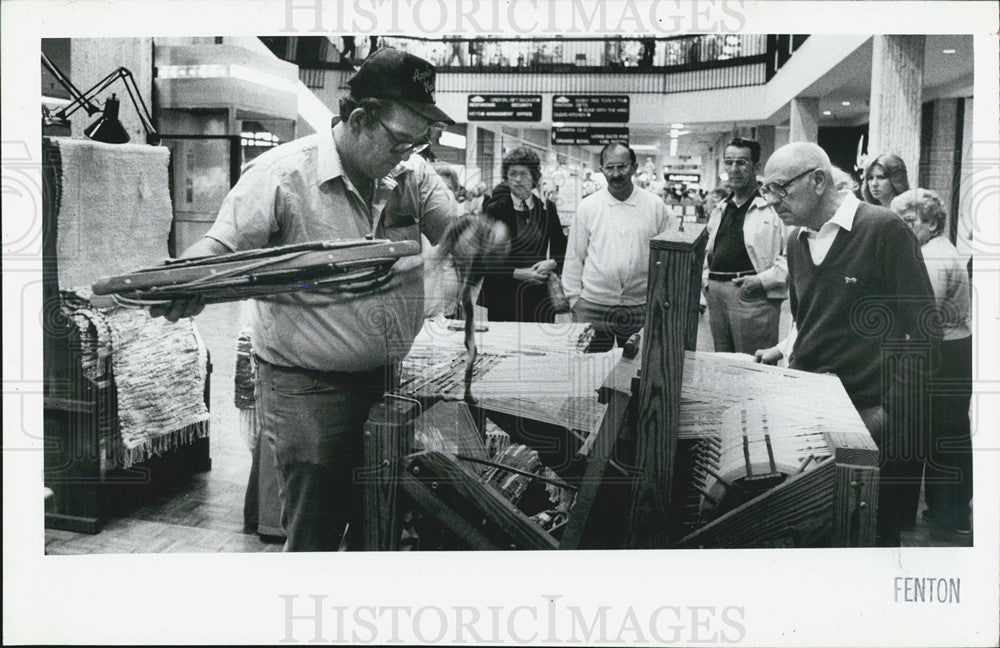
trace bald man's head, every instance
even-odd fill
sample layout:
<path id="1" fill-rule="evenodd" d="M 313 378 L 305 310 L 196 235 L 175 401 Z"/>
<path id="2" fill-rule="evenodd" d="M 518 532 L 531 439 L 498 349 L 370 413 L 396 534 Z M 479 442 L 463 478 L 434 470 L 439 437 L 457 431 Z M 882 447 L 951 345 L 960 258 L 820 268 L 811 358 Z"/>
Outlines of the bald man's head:
<path id="1" fill-rule="evenodd" d="M 840 201 L 832 176 L 832 167 L 829 157 L 823 149 L 814 143 L 804 142 L 792 142 L 778 149 L 771 155 L 765 167 L 763 191 L 775 211 L 786 225 L 808 227 L 815 230 L 832 217 Z"/>
<path id="2" fill-rule="evenodd" d="M 769 175 L 774 170 L 781 170 L 793 176 L 808 169 L 819 168 L 827 177 L 831 177 L 831 161 L 825 151 L 816 144 L 809 142 L 792 142 L 776 150 L 769 159 L 765 168 L 765 175 Z"/>

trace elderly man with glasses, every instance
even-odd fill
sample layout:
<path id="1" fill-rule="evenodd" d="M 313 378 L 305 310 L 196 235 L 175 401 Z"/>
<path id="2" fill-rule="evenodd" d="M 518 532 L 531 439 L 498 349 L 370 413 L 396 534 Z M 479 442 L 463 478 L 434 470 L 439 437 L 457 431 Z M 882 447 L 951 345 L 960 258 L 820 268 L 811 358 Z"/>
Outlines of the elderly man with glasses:
<path id="1" fill-rule="evenodd" d="M 793 330 L 785 344 L 756 352 L 758 361 L 776 363 L 790 346 L 789 368 L 837 375 L 881 451 L 881 465 L 877 533 L 881 545 L 899 546 L 901 523 L 916 505 L 928 442 L 917 407 L 921 399 L 913 394 L 914 387 L 937 366 L 941 334 L 933 324 L 937 315 L 935 299 L 916 236 L 898 216 L 886 208 L 860 202 L 850 191 L 838 192 L 834 185 L 830 160 L 818 145 L 798 141 L 778 149 L 767 162 L 762 193 L 791 231 L 786 245 Z"/>
<path id="2" fill-rule="evenodd" d="M 634 184 L 633 179 L 637 169 L 636 156 L 632 149 L 622 144 L 607 144 L 599 157 L 608 186 L 589 195 L 580 202 L 570 229 L 563 278 L 564 291 L 570 300 L 574 321 L 593 323 L 596 334 L 589 350 L 595 352 L 608 351 L 616 342 L 621 346 L 644 325 L 648 272 L 650 240 L 657 235 L 675 227 L 675 221 L 660 198 Z"/>
<path id="3" fill-rule="evenodd" d="M 760 159 L 760 144 L 752 140 L 735 138 L 726 146 L 723 161 L 728 177 L 729 196 L 715 205 L 709 217 L 709 238 L 706 253 L 706 278 L 705 287 L 714 351 L 752 354 L 758 349 L 773 346 L 778 342 L 781 304 L 787 296 L 786 270 L 784 255 L 784 229 L 781 221 L 758 191 L 757 169 Z"/>
<path id="4" fill-rule="evenodd" d="M 282 520 L 287 536 L 285 551 L 336 551 L 348 522 L 353 536 L 360 526 L 361 494 L 353 472 L 361 465 L 363 424 L 371 407 L 395 380 L 393 365 L 407 353 L 423 321 L 422 259 L 417 255 L 397 260 L 390 282 L 367 293 L 346 295 L 322 290 L 282 294 L 251 300 L 251 334 L 257 369 L 256 392 L 259 423 L 280 470 L 279 487 L 282 503 Z M 369 56 L 349 82 L 350 93 L 340 101 L 340 115 L 327 130 L 278 146 L 252 161 L 224 201 L 216 221 L 203 239 L 184 252 L 189 257 L 331 239 L 387 238 L 394 240 L 420 240 L 421 233 L 436 244 L 455 217 L 455 204 L 439 176 L 417 155 L 451 119 L 434 104 L 435 70 L 426 60 L 386 47 Z M 179 302 L 159 310 L 170 320 L 199 311 L 198 304 Z"/>

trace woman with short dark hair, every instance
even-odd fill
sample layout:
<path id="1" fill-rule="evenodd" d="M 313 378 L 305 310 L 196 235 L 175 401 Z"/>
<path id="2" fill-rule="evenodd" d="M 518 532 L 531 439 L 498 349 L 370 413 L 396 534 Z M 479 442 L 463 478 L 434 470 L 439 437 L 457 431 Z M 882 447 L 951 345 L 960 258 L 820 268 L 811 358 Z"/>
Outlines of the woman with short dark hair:
<path id="1" fill-rule="evenodd" d="M 863 196 L 867 203 L 888 207 L 894 198 L 909 189 L 906 166 L 904 162 L 899 156 L 892 154 L 884 154 L 875 158 L 867 167 L 864 175 Z"/>
<path id="2" fill-rule="evenodd" d="M 509 231 L 511 243 L 510 253 L 499 267 L 491 269 L 485 279 L 479 303 L 487 308 L 489 320 L 503 321 L 552 322 L 556 311 L 548 297 L 548 285 L 552 274 L 561 272 L 568 241 L 561 226 L 555 204 L 534 193 L 541 177 L 540 158 L 532 149 L 522 146 L 509 152 L 502 161 L 502 180 L 485 202 L 483 209 L 485 215 L 504 223 Z"/>
<path id="3" fill-rule="evenodd" d="M 947 214 L 940 197 L 929 189 L 916 189 L 902 193 L 891 202 L 891 207 L 913 230 L 922 246 L 921 251 L 935 295 L 939 312 L 942 337 L 940 370 L 932 380 L 929 403 L 931 440 L 929 459 L 925 467 L 925 499 L 927 506 L 924 517 L 937 527 L 962 534 L 970 533 L 970 503 L 972 496 L 972 461 L 969 413 L 972 385 L 971 292 L 965 261 L 946 235 Z"/>

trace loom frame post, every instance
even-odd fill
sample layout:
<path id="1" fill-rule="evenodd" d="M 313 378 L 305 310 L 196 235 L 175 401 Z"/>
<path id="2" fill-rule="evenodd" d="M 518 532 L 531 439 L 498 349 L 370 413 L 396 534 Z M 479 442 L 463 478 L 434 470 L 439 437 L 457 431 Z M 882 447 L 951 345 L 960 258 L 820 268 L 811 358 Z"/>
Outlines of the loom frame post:
<path id="1" fill-rule="evenodd" d="M 414 421 L 421 409 L 419 402 L 393 397 L 387 397 L 372 407 L 363 429 L 363 468 L 358 477 L 361 482 L 363 494 L 362 523 L 362 546 L 365 551 L 394 551 L 399 550 L 402 526 L 399 492 L 403 459 L 412 452 L 415 429 Z"/>
<path id="2" fill-rule="evenodd" d="M 682 232 L 667 232 L 651 239 L 647 293 L 647 311 L 643 336 L 639 406 L 636 434 L 636 456 L 637 478 L 633 490 L 627 527 L 627 548 L 667 548 L 670 542 L 667 512 L 670 504 L 678 437 L 685 349 L 696 346 L 699 295 L 701 288 L 701 272 L 708 236 L 706 228 L 698 227 Z"/>

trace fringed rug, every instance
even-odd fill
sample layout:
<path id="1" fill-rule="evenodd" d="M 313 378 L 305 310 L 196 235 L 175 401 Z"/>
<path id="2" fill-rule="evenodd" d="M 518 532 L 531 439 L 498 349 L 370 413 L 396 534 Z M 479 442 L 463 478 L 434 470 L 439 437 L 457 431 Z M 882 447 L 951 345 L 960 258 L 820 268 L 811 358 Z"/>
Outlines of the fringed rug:
<path id="1" fill-rule="evenodd" d="M 112 377 L 117 397 L 117 429 L 102 440 L 102 470 L 126 468 L 209 435 L 209 413 L 204 401 L 204 386 L 207 373 L 207 350 L 191 319 L 171 323 L 162 318 L 150 318 L 145 310 L 118 308 L 109 309 L 73 308 L 68 300 L 69 315 L 81 332 L 84 370 L 92 380 L 104 380 Z M 107 375 L 107 357 L 110 357 L 111 376 Z"/>

